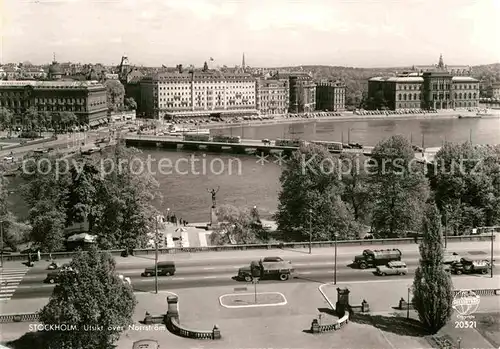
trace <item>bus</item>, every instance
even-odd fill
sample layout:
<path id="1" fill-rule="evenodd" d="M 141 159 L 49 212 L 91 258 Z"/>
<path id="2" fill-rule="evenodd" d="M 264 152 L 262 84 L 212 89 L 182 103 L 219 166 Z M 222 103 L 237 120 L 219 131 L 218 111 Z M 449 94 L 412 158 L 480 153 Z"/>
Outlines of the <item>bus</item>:
<path id="1" fill-rule="evenodd" d="M 343 150 L 343 145 L 341 142 L 321 141 L 312 141 L 311 143 L 322 146 L 326 147 L 330 152 L 342 152 Z"/>

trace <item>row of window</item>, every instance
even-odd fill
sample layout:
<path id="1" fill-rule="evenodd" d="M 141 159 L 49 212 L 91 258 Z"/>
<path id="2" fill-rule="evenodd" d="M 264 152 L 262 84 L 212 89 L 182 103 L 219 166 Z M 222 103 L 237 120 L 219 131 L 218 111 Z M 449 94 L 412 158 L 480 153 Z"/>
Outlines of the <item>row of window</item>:
<path id="1" fill-rule="evenodd" d="M 408 94 L 404 93 L 406 94 L 398 94 L 398 100 L 419 100 L 421 97 L 421 95 L 417 93 L 411 94 L 412 93 Z"/>
<path id="2" fill-rule="evenodd" d="M 246 84 L 248 85 L 233 85 L 229 86 L 225 85 L 221 86 L 194 86 L 194 89 L 198 90 L 203 89 L 255 89 L 255 85 L 250 85 Z M 184 85 L 186 86 L 160 86 L 159 89 L 162 90 L 190 90 L 192 86 L 188 85 Z M 157 89 L 155 86 L 155 90 Z"/>
<path id="3" fill-rule="evenodd" d="M 409 85 L 403 84 L 405 85 L 398 85 L 396 89 L 409 90 L 419 90 L 421 89 L 421 85 Z M 399 87 L 401 88 L 398 88 Z"/>
<path id="4" fill-rule="evenodd" d="M 479 85 L 477 84 L 470 85 L 462 84 L 454 84 L 452 85 L 456 88 L 454 89 L 465 89 L 474 90 L 479 89 Z"/>
<path id="5" fill-rule="evenodd" d="M 191 103 L 187 101 L 181 102 L 171 102 L 169 101 L 165 103 L 159 103 L 160 107 L 180 107 L 184 106 L 189 107 L 191 106 Z M 253 106 L 256 104 L 249 101 L 242 102 L 236 101 L 228 101 L 226 105 L 228 106 Z M 222 102 L 205 103 L 202 101 L 198 101 L 194 104 L 199 106 L 210 105 L 215 105 L 224 106 L 225 104 Z"/>

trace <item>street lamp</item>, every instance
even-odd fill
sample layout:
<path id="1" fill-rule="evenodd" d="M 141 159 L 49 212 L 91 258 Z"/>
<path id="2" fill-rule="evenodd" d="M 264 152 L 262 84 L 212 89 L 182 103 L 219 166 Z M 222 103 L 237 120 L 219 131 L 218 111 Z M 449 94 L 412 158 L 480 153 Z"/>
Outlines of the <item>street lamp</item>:
<path id="1" fill-rule="evenodd" d="M 312 209 L 309 209 L 309 254 L 313 253 L 312 252 Z"/>
<path id="2" fill-rule="evenodd" d="M 494 229 L 491 229 L 491 245 L 490 268 L 490 277 L 493 278 L 493 264 L 494 244 Z"/>
<path id="3" fill-rule="evenodd" d="M 409 319 L 410 315 L 410 296 L 411 288 L 409 285 L 407 288 L 407 319 Z"/>
<path id="4" fill-rule="evenodd" d="M 156 216 L 155 217 L 155 293 L 158 294 L 158 218 L 160 217 Z"/>
<path id="5" fill-rule="evenodd" d="M 334 285 L 336 285 L 337 281 L 337 233 L 334 233 L 334 244 L 335 248 L 334 259 Z"/>
<path id="6" fill-rule="evenodd" d="M 0 265 L 3 269 L 3 249 L 4 251 L 3 242 L 3 220 L 0 220 Z"/>
<path id="7" fill-rule="evenodd" d="M 460 337 L 459 336 L 457 340 L 458 348 L 459 349 L 461 348 L 461 344 L 462 338 Z"/>

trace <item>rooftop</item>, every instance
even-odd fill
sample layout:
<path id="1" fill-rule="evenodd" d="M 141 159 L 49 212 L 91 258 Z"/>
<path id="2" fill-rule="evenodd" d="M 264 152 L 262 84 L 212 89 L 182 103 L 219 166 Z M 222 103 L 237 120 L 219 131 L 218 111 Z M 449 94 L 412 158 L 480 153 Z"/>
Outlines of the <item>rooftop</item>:
<path id="1" fill-rule="evenodd" d="M 452 76 L 452 81 L 455 82 L 471 82 L 476 83 L 480 81 L 476 79 L 468 76 L 454 76 L 453 78 Z"/>
<path id="2" fill-rule="evenodd" d="M 369 79 L 369 81 L 391 82 L 402 83 L 423 83 L 424 79 L 422 77 L 418 76 L 406 76 L 402 77 L 374 77 Z"/>
<path id="3" fill-rule="evenodd" d="M 200 71 L 195 71 L 193 72 L 181 72 L 183 73 L 175 72 L 163 72 L 155 74 L 152 78 L 145 78 L 148 79 L 152 79 L 153 81 L 162 80 L 190 80 L 192 77 L 196 80 L 209 80 L 214 79 L 214 80 L 237 79 L 254 79 L 250 74 L 240 73 L 223 73 L 219 71 L 210 71 L 206 72 Z"/>
<path id="4" fill-rule="evenodd" d="M 31 86 L 35 88 L 82 88 L 101 87 L 105 87 L 97 81 L 44 81 L 22 80 L 17 80 L 15 81 L 0 81 L 0 87 L 20 87 Z"/>

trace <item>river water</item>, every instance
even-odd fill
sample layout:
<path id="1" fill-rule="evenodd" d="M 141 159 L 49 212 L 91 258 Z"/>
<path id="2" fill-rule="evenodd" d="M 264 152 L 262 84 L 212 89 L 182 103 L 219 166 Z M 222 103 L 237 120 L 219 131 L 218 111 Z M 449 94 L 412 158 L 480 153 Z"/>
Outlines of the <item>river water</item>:
<path id="1" fill-rule="evenodd" d="M 163 170 L 163 174 L 158 173 L 157 167 L 152 166 L 159 183 L 163 197 L 162 210 L 172 212 L 190 222 L 208 222 L 212 197 L 206 190 L 220 187 L 217 197 L 217 205 L 226 203 L 238 206 L 257 206 L 263 218 L 269 218 L 277 207 L 277 196 L 280 188 L 279 179 L 281 171 L 280 166 L 270 161 L 262 165 L 256 157 L 248 155 L 214 154 L 199 152 L 170 151 L 162 149 L 143 149 L 144 155 L 149 156 L 157 162 L 162 159 L 174 165 L 174 170 Z M 421 120 L 329 121 L 237 127 L 212 131 L 218 133 L 237 135 L 250 139 L 299 138 L 309 140 L 325 140 L 351 142 L 371 146 L 391 135 L 400 134 L 412 139 L 414 144 L 421 145 L 423 141 L 425 147 L 436 147 L 441 145 L 443 141 L 464 142 L 470 139 L 475 143 L 484 144 L 500 144 L 500 118 L 494 119 L 449 119 Z M 186 160 L 193 155 L 197 162 L 195 166 L 188 165 Z"/>

